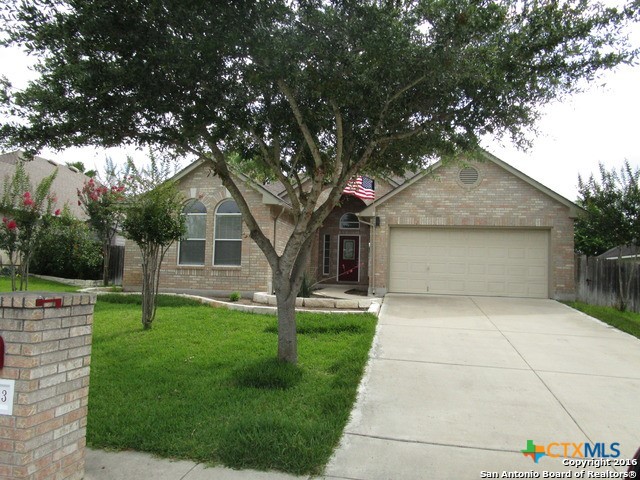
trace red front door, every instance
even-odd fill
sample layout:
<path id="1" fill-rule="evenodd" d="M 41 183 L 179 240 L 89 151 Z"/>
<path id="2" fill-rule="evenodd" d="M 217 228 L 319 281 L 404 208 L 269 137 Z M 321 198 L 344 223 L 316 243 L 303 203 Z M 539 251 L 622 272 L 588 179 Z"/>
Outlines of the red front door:
<path id="1" fill-rule="evenodd" d="M 359 236 L 339 236 L 339 243 L 338 268 L 338 281 L 353 282 L 359 281 Z"/>

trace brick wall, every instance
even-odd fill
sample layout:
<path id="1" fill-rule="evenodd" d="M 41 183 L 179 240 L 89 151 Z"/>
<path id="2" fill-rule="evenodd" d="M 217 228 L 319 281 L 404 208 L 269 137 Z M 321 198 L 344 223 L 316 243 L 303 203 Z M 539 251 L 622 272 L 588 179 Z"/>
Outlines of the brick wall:
<path id="1" fill-rule="evenodd" d="M 4 340 L 6 352 L 4 367 L 0 369 L 0 378 L 15 381 L 14 405 L 12 415 L 0 415 L 0 478 L 39 480 L 81 479 L 84 475 L 85 443 L 93 312 L 96 295 L 82 294 L 46 294 L 47 298 L 61 298 L 61 308 L 37 306 L 37 302 L 43 295 L 35 293 L 16 293 L 0 295 L 0 331 Z"/>
<path id="2" fill-rule="evenodd" d="M 480 172 L 479 184 L 472 187 L 462 185 L 458 180 L 459 164 L 454 163 L 441 167 L 428 176 L 419 180 L 377 207 L 376 214 L 381 218 L 381 226 L 376 229 L 376 253 L 375 282 L 377 293 L 386 292 L 388 279 L 389 233 L 390 227 L 400 225 L 485 227 L 517 227 L 544 228 L 550 230 L 550 296 L 556 298 L 571 298 L 575 293 L 574 277 L 573 220 L 569 216 L 569 208 L 492 162 L 472 163 Z"/>
<path id="3" fill-rule="evenodd" d="M 161 270 L 160 283 L 161 290 L 195 290 L 215 292 L 225 292 L 240 291 L 244 293 L 266 291 L 271 282 L 271 271 L 267 261 L 262 252 L 249 235 L 248 229 L 243 222 L 241 266 L 213 266 L 215 212 L 218 205 L 224 200 L 231 197 L 219 178 L 212 174 L 208 166 L 202 165 L 179 180 L 179 188 L 187 198 L 197 198 L 207 207 L 206 222 L 206 238 L 204 266 L 184 266 L 178 264 L 178 242 L 174 244 L 166 254 Z M 287 214 L 281 214 L 282 207 L 262 204 L 262 195 L 243 183 L 237 184 L 252 208 L 252 213 L 262 228 L 265 235 L 273 241 L 275 219 L 278 218 L 276 229 L 276 248 L 280 251 L 284 248 L 283 237 L 291 232 L 291 220 Z M 138 247 L 132 241 L 126 241 L 123 287 L 128 290 L 136 290 L 141 288 L 142 281 L 141 258 Z"/>

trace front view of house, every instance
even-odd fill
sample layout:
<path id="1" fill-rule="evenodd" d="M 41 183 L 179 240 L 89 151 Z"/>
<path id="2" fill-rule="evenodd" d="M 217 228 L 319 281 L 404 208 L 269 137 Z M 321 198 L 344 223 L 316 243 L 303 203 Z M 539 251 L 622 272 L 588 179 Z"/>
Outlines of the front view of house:
<path id="1" fill-rule="evenodd" d="M 345 195 L 320 228 L 314 241 L 308 273 L 319 285 L 341 285 L 379 295 L 391 292 L 571 299 L 574 295 L 573 222 L 579 207 L 490 154 L 484 152 L 482 161 L 437 164 L 409 178 L 376 178 L 372 188 L 376 195 Z M 237 205 L 206 162 L 196 161 L 173 178 L 187 198 L 191 199 L 184 211 L 188 227 L 186 237 L 171 249 L 165 258 L 161 275 L 161 287 L 167 290 L 222 294 L 235 291 L 246 293 L 271 290 L 270 268 L 260 249 L 249 237 Z M 260 185 L 240 175 L 238 183 L 263 231 L 281 252 L 292 229 L 290 209 L 284 190 L 276 185 Z M 141 284 L 140 256 L 135 245 L 127 241 L 123 286 L 127 289 L 139 289 Z"/>

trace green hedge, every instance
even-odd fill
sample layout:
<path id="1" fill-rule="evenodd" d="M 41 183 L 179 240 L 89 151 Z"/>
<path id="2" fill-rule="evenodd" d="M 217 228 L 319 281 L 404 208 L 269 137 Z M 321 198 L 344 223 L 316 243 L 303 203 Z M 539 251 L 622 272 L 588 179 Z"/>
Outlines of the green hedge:
<path id="1" fill-rule="evenodd" d="M 53 217 L 47 220 L 32 257 L 30 268 L 31 273 L 67 278 L 88 279 L 100 279 L 102 275 L 103 256 L 100 244 L 91 230 L 85 223 L 73 218 L 69 213 L 64 213 L 59 217 Z"/>

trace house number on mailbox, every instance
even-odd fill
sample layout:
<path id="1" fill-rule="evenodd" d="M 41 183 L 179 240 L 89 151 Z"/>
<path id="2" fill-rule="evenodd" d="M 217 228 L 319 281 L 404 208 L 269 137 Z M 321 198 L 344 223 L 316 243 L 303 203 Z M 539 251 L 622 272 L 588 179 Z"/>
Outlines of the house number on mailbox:
<path id="1" fill-rule="evenodd" d="M 14 390 L 15 382 L 14 380 L 0 379 L 0 415 L 12 415 L 13 409 Z"/>

